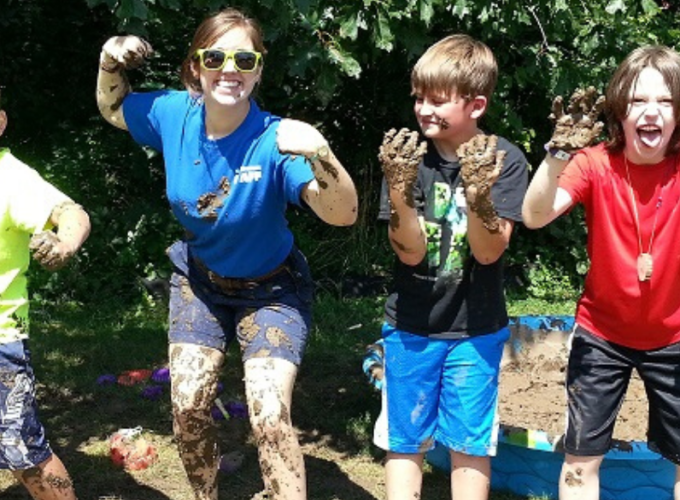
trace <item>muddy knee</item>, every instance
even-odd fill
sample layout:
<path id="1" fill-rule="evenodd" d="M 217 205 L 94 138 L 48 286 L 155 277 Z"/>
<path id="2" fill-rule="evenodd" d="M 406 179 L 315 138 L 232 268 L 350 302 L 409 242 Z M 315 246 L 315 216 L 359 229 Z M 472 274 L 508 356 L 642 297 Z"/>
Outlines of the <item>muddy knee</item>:
<path id="1" fill-rule="evenodd" d="M 290 414 L 289 410 L 283 402 L 266 408 L 261 401 L 257 400 L 252 403 L 251 419 L 250 419 L 255 439 L 258 444 L 263 443 L 276 443 L 287 440 L 287 439 L 293 431 L 291 423 Z"/>

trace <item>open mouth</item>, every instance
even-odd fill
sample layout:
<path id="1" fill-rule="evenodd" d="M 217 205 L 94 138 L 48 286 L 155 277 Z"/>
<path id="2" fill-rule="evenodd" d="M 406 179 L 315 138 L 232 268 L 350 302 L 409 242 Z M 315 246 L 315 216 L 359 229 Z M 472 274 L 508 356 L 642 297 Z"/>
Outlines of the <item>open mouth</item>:
<path id="1" fill-rule="evenodd" d="M 653 125 L 645 125 L 637 128 L 637 132 L 640 139 L 641 143 L 648 147 L 652 148 L 656 147 L 661 143 L 662 137 L 662 130 L 660 127 Z"/>

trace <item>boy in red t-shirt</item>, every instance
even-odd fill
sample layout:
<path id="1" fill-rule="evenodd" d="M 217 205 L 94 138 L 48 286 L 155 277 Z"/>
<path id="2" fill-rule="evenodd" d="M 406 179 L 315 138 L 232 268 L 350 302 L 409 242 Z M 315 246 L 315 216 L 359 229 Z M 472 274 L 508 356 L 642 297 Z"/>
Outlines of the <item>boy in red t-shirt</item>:
<path id="1" fill-rule="evenodd" d="M 637 370 L 646 387 L 649 401 L 648 445 L 673 463 L 680 465 L 680 342 L 680 295 L 674 288 L 680 267 L 676 245 L 680 237 L 680 211 L 675 210 L 680 199 L 679 134 L 677 119 L 680 113 L 680 55 L 665 46 L 644 46 L 633 51 L 616 70 L 606 90 L 606 104 L 592 89 L 574 94 L 565 114 L 559 97 L 552 106 L 555 132 L 546 147 L 548 154 L 534 176 L 523 204 L 524 224 L 534 229 L 546 225 L 578 203 L 584 204 L 588 229 L 588 252 L 591 264 L 577 309 L 567 376 L 568 417 L 564 443 L 566 454 L 559 485 L 560 499 L 593 500 L 599 498 L 599 467 L 611 444 L 615 421 L 633 369 Z M 599 135 L 603 125 L 595 120 L 604 107 L 611 139 L 606 143 L 583 149 Z M 676 472 L 675 500 L 680 500 L 680 476 Z"/>

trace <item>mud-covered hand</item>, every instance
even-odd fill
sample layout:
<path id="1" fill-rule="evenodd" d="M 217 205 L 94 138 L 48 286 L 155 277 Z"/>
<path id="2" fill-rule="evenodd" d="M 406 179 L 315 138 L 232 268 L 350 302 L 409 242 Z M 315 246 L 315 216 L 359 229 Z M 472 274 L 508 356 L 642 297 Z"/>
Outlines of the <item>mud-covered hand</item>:
<path id="1" fill-rule="evenodd" d="M 35 260 L 39 262 L 41 266 L 48 270 L 53 271 L 63 268 L 75 253 L 76 249 L 60 240 L 57 234 L 51 231 L 43 231 L 32 236 L 29 244 L 29 248 L 32 253 Z"/>
<path id="2" fill-rule="evenodd" d="M 549 147 L 571 153 L 590 145 L 600 134 L 604 126 L 602 122 L 597 120 L 604 107 L 605 97 L 599 94 L 593 86 L 586 89 L 577 89 L 572 95 L 565 111 L 562 97 L 558 96 L 553 100 L 552 112 L 549 117 L 555 126 L 552 137 L 548 144 Z"/>
<path id="3" fill-rule="evenodd" d="M 423 156 L 427 150 L 427 143 L 423 141 L 419 143 L 418 133 L 402 127 L 402 130 L 391 129 L 386 133 L 379 151 L 379 157 L 386 182 L 389 188 L 401 194 L 403 201 L 410 207 L 414 207 L 413 192 L 413 187 L 417 177 L 419 165 Z"/>
<path id="4" fill-rule="evenodd" d="M 110 73 L 122 69 L 134 69 L 142 65 L 147 58 L 153 54 L 153 50 L 151 46 L 147 41 L 135 36 L 130 35 L 128 36 L 116 36 L 109 39 L 102 48 L 100 63 L 101 69 Z"/>
<path id="5" fill-rule="evenodd" d="M 487 230 L 497 234 L 500 230 L 499 218 L 494 207 L 491 196 L 491 189 L 500 174 L 507 151 L 497 151 L 497 137 L 493 135 L 478 134 L 457 148 L 457 154 L 461 167 L 461 175 L 468 208 L 479 217 Z"/>
<path id="6" fill-rule="evenodd" d="M 277 129 L 277 145 L 281 153 L 287 153 L 295 156 L 300 155 L 310 159 L 323 148 L 328 148 L 328 143 L 321 133 L 314 127 L 308 123 L 292 119 L 283 119 Z"/>

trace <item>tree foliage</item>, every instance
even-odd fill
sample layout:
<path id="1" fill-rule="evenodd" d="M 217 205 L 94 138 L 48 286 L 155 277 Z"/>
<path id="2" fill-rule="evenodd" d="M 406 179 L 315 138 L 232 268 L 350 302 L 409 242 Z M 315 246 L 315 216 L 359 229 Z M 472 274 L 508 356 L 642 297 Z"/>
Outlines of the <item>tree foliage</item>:
<path id="1" fill-rule="evenodd" d="M 356 181 L 362 202 L 361 224 L 353 230 L 330 230 L 306 217 L 293 217 L 315 268 L 329 274 L 374 272 L 391 260 L 382 228 L 375 223 L 380 172 L 375 155 L 383 133 L 391 127 L 414 126 L 409 82 L 411 66 L 428 45 L 450 33 L 464 32 L 489 44 L 498 59 L 501 78 L 482 126 L 522 146 L 532 164 L 537 165 L 551 130 L 547 117 L 553 96 L 569 94 L 576 86 L 593 85 L 603 91 L 613 70 L 631 49 L 644 44 L 674 45 L 680 34 L 674 21 L 679 9 L 667 2 L 648 0 L 608 0 L 602 3 L 579 0 L 299 0 L 242 0 L 237 6 L 261 22 L 268 51 L 263 84 L 258 97 L 266 109 L 278 114 L 306 120 L 320 127 Z M 101 124 L 93 98 L 99 48 L 111 34 L 132 33 L 147 37 L 158 53 L 142 70 L 131 75 L 135 88 L 179 87 L 178 71 L 194 30 L 204 16 L 228 5 L 215 0 L 63 0 L 54 3 L 37 0 L 0 0 L 0 85 L 4 86 L 11 123 L 7 139 L 12 146 L 73 196 L 80 196 L 100 224 L 88 245 L 91 259 L 102 258 L 98 266 L 120 267 L 138 275 L 164 261 L 156 245 L 128 241 L 129 232 L 144 227 L 167 244 L 173 228 L 163 196 L 162 181 L 147 172 L 161 169 L 158 158 L 149 159 L 128 139 Z M 518 276 L 540 273 L 540 265 L 563 270 L 575 286 L 587 266 L 582 218 L 569 217 L 540 232 L 518 231 L 509 254 Z"/>

